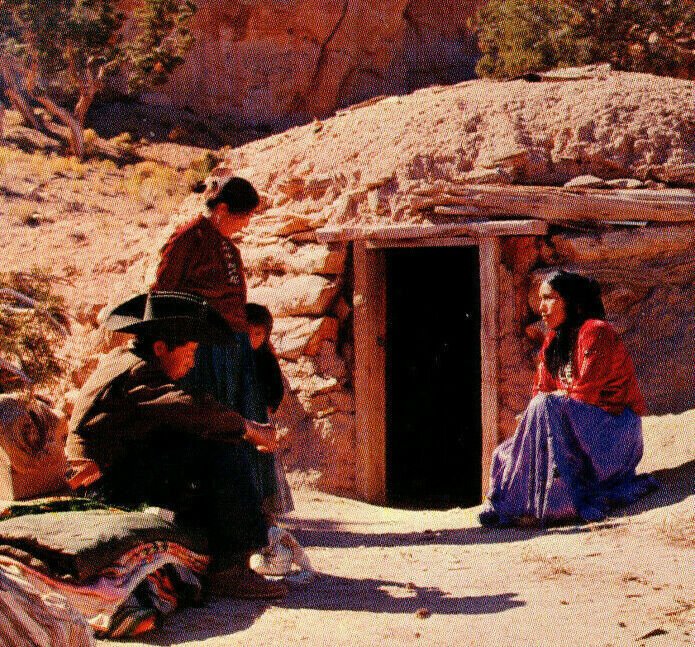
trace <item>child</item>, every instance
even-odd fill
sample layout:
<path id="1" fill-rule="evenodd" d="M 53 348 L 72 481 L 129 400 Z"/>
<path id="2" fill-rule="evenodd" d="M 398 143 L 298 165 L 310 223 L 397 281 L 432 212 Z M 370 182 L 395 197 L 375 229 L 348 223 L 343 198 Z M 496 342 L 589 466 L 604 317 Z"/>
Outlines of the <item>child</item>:
<path id="1" fill-rule="evenodd" d="M 254 303 L 247 303 L 246 312 L 250 342 L 253 350 L 259 384 L 269 415 L 276 412 L 282 400 L 284 393 L 284 386 L 282 380 L 282 376 L 278 361 L 270 344 L 270 336 L 273 324 L 273 319 L 269 310 L 264 306 Z"/>
<path id="2" fill-rule="evenodd" d="M 266 406 L 269 417 L 276 412 L 282 400 L 284 393 L 284 388 L 281 370 L 276 356 L 270 342 L 270 335 L 272 331 L 273 319 L 269 310 L 264 306 L 254 303 L 249 303 L 245 305 L 249 337 L 255 360 L 259 390 Z M 280 455 L 276 451 L 275 456 L 275 475 L 277 486 L 277 493 L 264 502 L 264 507 L 268 513 L 276 512 L 283 513 L 291 512 L 294 508 L 291 492 L 286 479 Z"/>

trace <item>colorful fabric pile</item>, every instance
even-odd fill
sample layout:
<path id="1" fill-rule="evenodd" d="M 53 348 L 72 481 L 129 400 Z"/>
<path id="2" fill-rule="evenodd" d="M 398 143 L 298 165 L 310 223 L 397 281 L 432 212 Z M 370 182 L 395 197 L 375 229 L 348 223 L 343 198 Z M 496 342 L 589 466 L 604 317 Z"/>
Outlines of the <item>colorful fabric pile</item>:
<path id="1" fill-rule="evenodd" d="M 94 509 L 93 502 L 85 501 L 82 511 L 80 502 L 56 499 L 13 506 L 0 515 L 0 575 L 22 582 L 41 599 L 60 599 L 66 611 L 82 618 L 98 637 L 123 637 L 136 635 L 154 628 L 160 619 L 183 605 L 198 603 L 201 597 L 201 577 L 210 562 L 197 543 L 170 523 L 156 515 L 107 509 Z M 34 644 L 62 646 L 51 638 Z M 71 646 L 92 643 L 70 642 Z"/>
<path id="2" fill-rule="evenodd" d="M 19 576 L 30 584 L 41 595 L 59 594 L 78 612 L 84 617 L 98 636 L 122 637 L 136 635 L 154 627 L 158 619 L 172 612 L 182 603 L 193 603 L 199 600 L 201 592 L 200 575 L 206 570 L 208 558 L 197 554 L 179 545 L 168 542 L 155 542 L 135 547 L 110 566 L 102 570 L 97 578 L 82 584 L 64 581 L 41 572 L 15 559 L 0 555 L 0 571 Z"/>

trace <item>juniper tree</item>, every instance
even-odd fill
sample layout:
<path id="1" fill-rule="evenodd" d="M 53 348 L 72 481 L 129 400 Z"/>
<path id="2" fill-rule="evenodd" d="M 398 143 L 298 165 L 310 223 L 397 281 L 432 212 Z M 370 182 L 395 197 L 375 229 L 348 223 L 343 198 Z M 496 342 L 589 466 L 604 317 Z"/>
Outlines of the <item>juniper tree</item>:
<path id="1" fill-rule="evenodd" d="M 18 109 L 33 127 L 41 130 L 44 126 L 40 116 L 32 109 L 35 103 L 41 104 L 50 113 L 70 128 L 73 150 L 80 158 L 84 152 L 82 132 L 87 113 L 95 98 L 104 89 L 107 76 L 118 72 L 124 77 L 132 91 L 165 82 L 173 70 L 182 63 L 192 43 L 189 25 L 195 10 L 193 0 L 140 0 L 133 12 L 127 16 L 118 10 L 118 0 L 0 0 L 0 88 L 13 106 Z"/>
<path id="2" fill-rule="evenodd" d="M 491 0 L 477 11 L 473 21 L 482 56 L 476 68 L 479 75 L 502 78 L 568 65 L 607 62 L 617 69 L 691 78 L 695 77 L 695 0 Z"/>

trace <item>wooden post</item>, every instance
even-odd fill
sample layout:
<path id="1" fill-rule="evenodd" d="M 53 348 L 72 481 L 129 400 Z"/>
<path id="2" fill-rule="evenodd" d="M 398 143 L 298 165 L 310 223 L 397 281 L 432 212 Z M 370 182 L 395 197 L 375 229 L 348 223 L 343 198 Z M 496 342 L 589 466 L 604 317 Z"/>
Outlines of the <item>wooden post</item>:
<path id="1" fill-rule="evenodd" d="M 378 250 L 368 249 L 363 241 L 355 241 L 354 246 L 354 298 L 355 384 L 356 418 L 356 489 L 359 496 L 365 500 L 375 503 L 384 503 L 386 499 L 386 392 L 385 369 L 386 299 L 385 252 Z"/>
<path id="2" fill-rule="evenodd" d="M 482 480 L 481 485 L 483 496 L 487 492 L 489 481 L 492 454 L 499 441 L 498 386 L 498 362 L 499 336 L 498 325 L 500 243 L 498 238 L 484 238 L 480 242 L 481 341 L 481 402 L 482 424 Z"/>

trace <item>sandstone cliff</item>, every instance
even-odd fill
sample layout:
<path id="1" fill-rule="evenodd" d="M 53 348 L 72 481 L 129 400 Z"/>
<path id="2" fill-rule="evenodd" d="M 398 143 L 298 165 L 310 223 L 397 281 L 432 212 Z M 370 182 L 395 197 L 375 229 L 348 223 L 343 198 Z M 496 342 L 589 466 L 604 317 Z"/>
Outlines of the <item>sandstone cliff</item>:
<path id="1" fill-rule="evenodd" d="M 471 77 L 475 59 L 475 44 L 465 24 L 480 1 L 388 0 L 373 2 L 366 0 L 201 0 L 192 26 L 196 42 L 185 64 L 166 86 L 147 95 L 147 101 L 191 108 L 203 114 L 224 116 L 235 126 L 276 130 L 282 127 L 329 115 L 336 109 L 382 94 L 404 93 L 426 85 L 455 82 Z"/>

